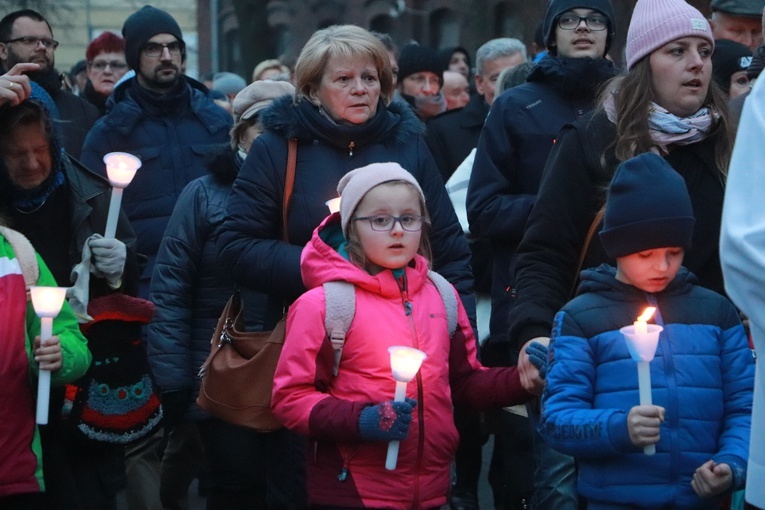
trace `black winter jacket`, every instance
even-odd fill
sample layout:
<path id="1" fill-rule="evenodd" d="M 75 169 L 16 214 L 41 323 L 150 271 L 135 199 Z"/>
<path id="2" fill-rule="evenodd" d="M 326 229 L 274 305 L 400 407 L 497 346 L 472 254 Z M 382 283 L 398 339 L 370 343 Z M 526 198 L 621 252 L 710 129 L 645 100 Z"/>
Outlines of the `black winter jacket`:
<path id="1" fill-rule="evenodd" d="M 475 94 L 464 108 L 447 111 L 431 119 L 427 123 L 426 140 L 445 182 L 447 182 L 457 168 L 477 145 L 489 108 L 483 96 Z"/>
<path id="2" fill-rule="evenodd" d="M 605 192 L 618 164 L 611 145 L 616 135 L 615 126 L 608 120 L 604 111 L 600 109 L 563 129 L 548 162 L 535 206 L 529 218 L 526 232 L 519 247 L 515 277 L 517 297 L 510 313 L 510 337 L 519 347 L 532 338 L 550 335 L 554 314 L 568 301 L 577 276 L 577 264 L 586 234 L 598 211 L 605 202 Z M 724 294 L 718 247 L 724 190 L 724 179 L 716 168 L 713 142 L 708 139 L 688 146 L 674 146 L 666 159 L 686 181 L 696 219 L 691 249 L 686 251 L 684 265 L 697 276 L 701 285 Z M 610 262 L 596 234 L 590 244 L 582 268 L 595 267 L 604 262 Z"/>
<path id="3" fill-rule="evenodd" d="M 156 314 L 148 328 L 148 353 L 154 379 L 165 397 L 170 392 L 182 392 L 182 406 L 188 418 L 197 419 L 207 415 L 194 403 L 202 380 L 196 375 L 210 352 L 210 340 L 220 315 L 233 290 L 233 283 L 219 278 L 216 243 L 225 217 L 226 208 L 241 161 L 235 153 L 229 149 L 210 163 L 211 174 L 197 179 L 188 184 L 181 194 L 169 222 L 158 253 L 151 282 L 150 299 L 156 306 Z M 267 296 L 254 292 L 244 292 L 241 299 L 250 307 L 258 308 Z M 264 329 L 256 319 L 246 315 L 246 325 L 249 330 Z"/>
<path id="4" fill-rule="evenodd" d="M 305 291 L 300 270 L 300 256 L 313 231 L 329 213 L 325 201 L 337 196 L 337 183 L 347 172 L 374 162 L 396 162 L 413 174 L 423 188 L 432 223 L 430 240 L 434 256 L 433 267 L 457 288 L 470 315 L 474 317 L 474 301 L 471 293 L 473 281 L 470 266 L 470 252 L 437 168 L 422 135 L 423 126 L 406 103 L 395 101 L 387 107 L 380 101 L 376 115 L 362 126 L 340 126 L 322 115 L 314 105 L 304 99 L 295 105 L 288 96 L 277 100 L 262 113 L 262 122 L 266 131 L 254 141 L 236 182 L 229 204 L 228 215 L 218 242 L 220 265 L 236 283 L 268 293 L 275 299 L 292 301 Z M 282 242 L 282 203 L 287 162 L 288 138 L 296 138 L 298 142 L 295 184 L 288 210 L 289 243 Z M 266 328 L 272 327 L 279 317 L 271 315 Z"/>
<path id="5" fill-rule="evenodd" d="M 547 56 L 532 71 L 527 82 L 503 93 L 494 102 L 482 131 L 476 154 L 467 196 L 467 212 L 472 234 L 490 240 L 495 259 L 492 282 L 491 343 L 506 342 L 507 316 L 514 284 L 512 277 L 516 251 L 524 232 L 527 220 L 535 201 L 545 164 L 561 128 L 567 123 L 574 121 L 593 109 L 599 87 L 616 73 L 611 62 L 605 59 L 575 59 Z"/>

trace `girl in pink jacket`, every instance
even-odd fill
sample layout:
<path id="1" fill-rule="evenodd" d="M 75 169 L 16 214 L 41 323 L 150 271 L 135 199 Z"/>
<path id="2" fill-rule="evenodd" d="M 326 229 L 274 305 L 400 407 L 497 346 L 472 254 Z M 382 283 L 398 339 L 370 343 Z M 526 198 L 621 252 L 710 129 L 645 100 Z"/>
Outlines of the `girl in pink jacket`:
<path id="1" fill-rule="evenodd" d="M 289 308 L 287 335 L 274 380 L 272 408 L 284 426 L 308 436 L 307 469 L 309 504 L 314 508 L 438 508 L 447 502 L 452 458 L 459 440 L 452 416 L 453 404 L 467 405 L 477 410 L 520 404 L 541 391 L 541 387 L 524 387 L 515 368 L 485 368 L 476 360 L 476 344 L 472 327 L 454 289 L 457 306 L 457 331 L 450 336 L 444 300 L 428 274 L 427 212 L 421 188 L 413 176 L 395 163 L 382 163 L 353 170 L 342 178 L 337 189 L 341 196 L 340 212 L 325 218 L 302 253 L 301 268 L 308 291 Z M 339 280 L 355 285 L 355 315 L 346 335 L 337 373 L 333 375 L 335 351 L 325 329 L 325 302 L 324 283 Z M 405 402 L 393 402 L 395 382 L 391 373 L 389 347 L 401 345 L 417 348 L 428 355 L 416 377 L 407 386 Z M 389 472 L 384 466 L 389 441 L 400 440 L 397 468 Z"/>

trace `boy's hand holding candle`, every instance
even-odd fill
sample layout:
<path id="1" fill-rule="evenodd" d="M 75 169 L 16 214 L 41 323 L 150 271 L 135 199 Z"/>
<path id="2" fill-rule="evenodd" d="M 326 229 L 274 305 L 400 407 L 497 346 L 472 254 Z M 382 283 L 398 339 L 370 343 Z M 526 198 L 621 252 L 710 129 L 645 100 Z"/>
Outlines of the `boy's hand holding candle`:
<path id="1" fill-rule="evenodd" d="M 630 440 L 635 446 L 644 447 L 654 445 L 660 441 L 660 428 L 665 416 L 665 410 L 663 407 L 654 405 L 640 405 L 631 408 L 627 418 L 627 423 Z"/>

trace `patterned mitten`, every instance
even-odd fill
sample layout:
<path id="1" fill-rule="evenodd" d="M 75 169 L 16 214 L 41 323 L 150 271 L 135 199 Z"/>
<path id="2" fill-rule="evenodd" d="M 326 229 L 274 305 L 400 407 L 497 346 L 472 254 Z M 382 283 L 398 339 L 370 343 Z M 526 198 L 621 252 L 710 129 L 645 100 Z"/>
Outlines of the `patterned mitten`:
<path id="1" fill-rule="evenodd" d="M 406 398 L 404 402 L 387 401 L 373 406 L 366 407 L 362 412 L 359 419 L 359 431 L 362 438 L 369 441 L 381 441 L 388 442 L 394 440 L 404 440 L 408 434 L 409 425 L 412 419 L 412 412 L 417 403 L 414 399 Z"/>
<path id="2" fill-rule="evenodd" d="M 531 362 L 538 370 L 541 378 L 545 379 L 548 367 L 548 351 L 547 347 L 540 343 L 536 342 L 532 342 L 526 349 L 526 352 L 529 356 Z"/>

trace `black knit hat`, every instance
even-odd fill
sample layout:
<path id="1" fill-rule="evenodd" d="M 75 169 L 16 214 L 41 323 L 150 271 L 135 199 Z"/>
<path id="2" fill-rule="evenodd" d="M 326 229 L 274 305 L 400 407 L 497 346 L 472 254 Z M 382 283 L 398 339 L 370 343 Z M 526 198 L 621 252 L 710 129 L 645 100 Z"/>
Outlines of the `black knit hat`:
<path id="1" fill-rule="evenodd" d="M 751 63 L 747 70 L 747 76 L 752 80 L 757 79 L 765 66 L 765 43 L 762 43 L 755 49 Z"/>
<path id="2" fill-rule="evenodd" d="M 125 40 L 125 56 L 127 64 L 133 69 L 138 69 L 140 52 L 148 40 L 158 34 L 166 33 L 174 36 L 178 41 L 183 42 L 182 32 L 177 22 L 171 15 L 164 11 L 151 6 L 147 5 L 128 17 L 125 21 L 122 30 L 122 34 Z"/>
<path id="3" fill-rule="evenodd" d="M 398 82 L 401 83 L 405 77 L 419 72 L 428 71 L 432 72 L 442 79 L 442 75 L 444 68 L 441 60 L 437 52 L 431 48 L 414 43 L 410 43 L 403 47 L 400 52 L 398 58 L 398 64 L 399 68 L 398 77 Z"/>
<path id="4" fill-rule="evenodd" d="M 545 46 L 551 54 L 557 54 L 556 48 L 550 45 L 555 41 L 555 28 L 558 18 L 564 13 L 573 9 L 579 8 L 596 10 L 602 14 L 608 19 L 608 23 L 606 43 L 604 55 L 608 53 L 615 34 L 615 16 L 613 6 L 610 0 L 549 0 L 548 7 L 545 16 L 543 28 Z"/>
<path id="5" fill-rule="evenodd" d="M 722 39 L 718 39 L 715 43 L 714 51 L 712 56 L 713 72 L 713 80 L 728 94 L 730 87 L 730 80 L 733 74 L 742 71 L 746 71 L 751 63 L 752 59 L 752 51 L 745 45 L 730 40 Z"/>
<path id="6" fill-rule="evenodd" d="M 672 247 L 690 248 L 695 220 L 691 202 L 684 179 L 661 157 L 653 153 L 645 153 L 628 160 L 618 166 L 609 188 L 603 227 L 599 235 L 608 257 L 618 258 L 650 249 Z"/>

